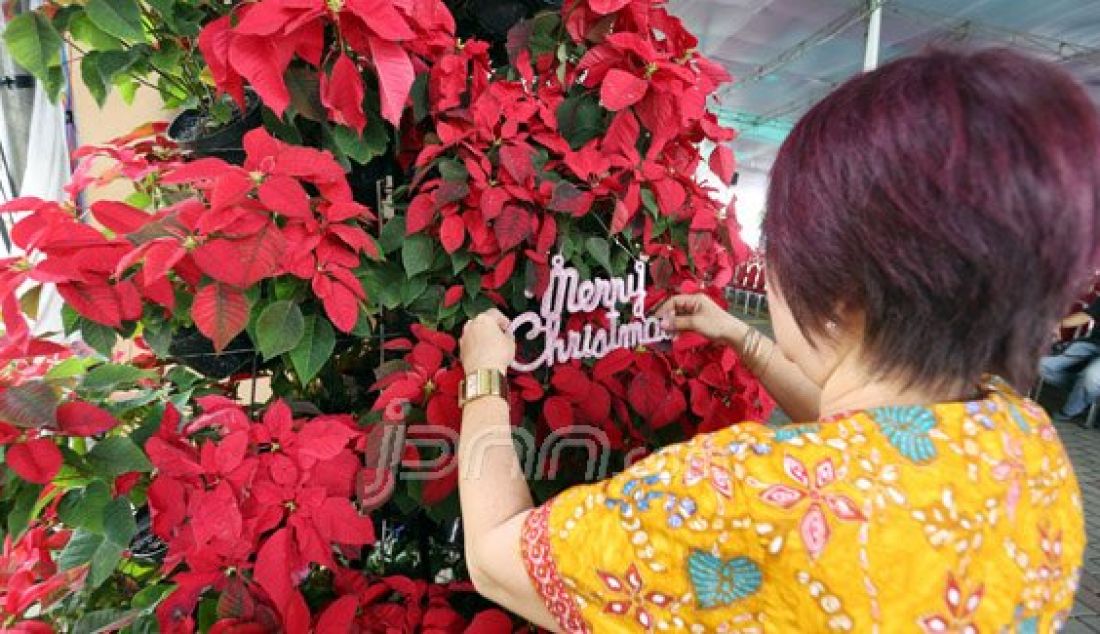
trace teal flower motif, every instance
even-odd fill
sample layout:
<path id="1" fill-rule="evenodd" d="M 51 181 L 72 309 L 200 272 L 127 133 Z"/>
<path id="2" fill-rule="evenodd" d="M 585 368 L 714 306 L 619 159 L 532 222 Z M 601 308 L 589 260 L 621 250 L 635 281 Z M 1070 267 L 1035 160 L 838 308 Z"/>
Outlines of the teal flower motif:
<path id="1" fill-rule="evenodd" d="M 903 455 L 912 461 L 918 463 L 929 462 L 937 457 L 937 452 L 928 432 L 935 427 L 937 423 L 934 413 L 927 408 L 916 406 L 888 407 L 872 408 L 868 412 L 890 443 Z"/>
<path id="2" fill-rule="evenodd" d="M 690 554 L 688 561 L 689 574 L 700 608 L 705 609 L 728 606 L 734 602 L 752 595 L 758 591 L 762 582 L 762 574 L 758 565 L 750 559 L 742 556 L 724 560 L 708 552 L 696 550 Z"/>

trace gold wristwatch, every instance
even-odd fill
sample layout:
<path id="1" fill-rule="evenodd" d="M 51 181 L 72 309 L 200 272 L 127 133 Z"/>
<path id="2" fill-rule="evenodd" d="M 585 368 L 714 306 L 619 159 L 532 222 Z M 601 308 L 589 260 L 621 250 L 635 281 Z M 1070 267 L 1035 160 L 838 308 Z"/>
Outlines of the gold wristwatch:
<path id="1" fill-rule="evenodd" d="M 508 384 L 505 374 L 497 369 L 487 369 L 483 368 L 467 374 L 464 380 L 460 382 L 459 391 L 459 404 L 460 408 L 472 401 L 487 396 L 498 396 L 507 399 L 508 395 Z"/>

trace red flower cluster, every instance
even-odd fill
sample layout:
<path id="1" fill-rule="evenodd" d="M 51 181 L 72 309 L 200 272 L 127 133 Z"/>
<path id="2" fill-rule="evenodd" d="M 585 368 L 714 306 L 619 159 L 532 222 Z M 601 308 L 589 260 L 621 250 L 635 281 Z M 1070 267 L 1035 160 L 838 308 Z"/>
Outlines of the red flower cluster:
<path id="1" fill-rule="evenodd" d="M 321 79 L 321 99 L 332 121 L 362 132 L 368 121 L 363 106 L 365 90 L 361 69 L 370 65 L 378 79 L 382 117 L 398 127 L 417 71 L 422 72 L 427 69 L 426 60 L 453 44 L 455 27 L 452 15 L 440 0 L 418 0 L 414 2 L 395 2 L 391 0 L 268 0 L 242 4 L 235 12 L 207 24 L 197 42 L 220 90 L 228 93 L 244 108 L 243 86 L 246 80 L 266 105 L 281 117 L 292 99 L 283 75 L 295 56 L 314 69 L 331 69 Z M 328 27 L 335 27 L 339 38 L 325 38 Z"/>
<path id="2" fill-rule="evenodd" d="M 352 500 L 361 463 L 358 455 L 364 438 L 351 415 L 323 416 L 310 420 L 294 419 L 288 406 L 280 400 L 270 405 L 259 422 L 250 420 L 241 407 L 222 397 L 199 398 L 205 412 L 180 430 L 178 413 L 169 407 L 158 433 L 147 442 L 146 450 L 157 471 L 148 491 L 154 533 L 169 544 L 164 569 L 169 572 L 184 564 L 188 570 L 171 575 L 179 587 L 157 608 L 163 631 L 191 631 L 194 604 L 205 589 L 225 590 L 233 574 L 252 573 L 245 588 L 258 604 L 273 605 L 286 632 L 305 632 L 310 625 L 310 612 L 298 588 L 313 564 L 340 571 L 344 561 L 358 557 L 359 547 L 374 542 L 373 523 L 355 509 Z"/>
<path id="3" fill-rule="evenodd" d="M 420 632 L 435 634 L 502 634 L 512 632 L 514 627 L 511 618 L 501 609 L 489 609 L 476 614 L 469 622 L 450 605 L 450 598 L 456 593 L 474 591 L 470 584 L 439 585 L 400 576 L 392 576 L 372 581 L 354 571 L 342 570 L 335 575 L 334 588 L 340 596 L 321 613 L 315 627 L 315 632 Z"/>
<path id="4" fill-rule="evenodd" d="M 29 612 L 39 614 L 45 611 L 54 603 L 68 594 L 79 590 L 88 571 L 88 566 L 81 566 L 60 572 L 51 552 L 61 550 L 70 539 L 71 531 L 55 529 L 39 524 L 27 530 L 14 543 L 10 534 L 4 537 L 3 549 L 0 553 L 0 620 L 3 631 L 15 634 L 52 634 L 55 630 L 46 623 L 27 616 Z"/>
<path id="5" fill-rule="evenodd" d="M 50 343 L 32 339 L 17 303 L 16 292 L 24 282 L 54 283 L 67 304 L 88 319 L 114 328 L 141 318 L 146 301 L 170 313 L 176 308 L 175 284 L 197 291 L 190 312 L 195 324 L 220 350 L 248 324 L 249 304 L 243 291 L 265 279 L 290 274 L 308 281 L 334 325 L 346 333 L 355 326 L 365 293 L 351 270 L 360 265 L 360 254 L 377 255 L 377 248 L 361 224 L 374 218 L 370 210 L 354 201 L 342 168 L 328 152 L 281 143 L 260 128 L 245 136 L 246 161 L 243 168 L 212 158 L 159 168 L 159 184 L 180 187 L 191 196 L 153 213 L 116 201 L 98 201 L 91 206 L 92 215 L 105 231 L 82 222 L 73 204 L 19 198 L 0 207 L 0 211 L 33 211 L 13 227 L 12 238 L 28 255 L 0 260 L 0 299 L 7 328 L 3 340 L 7 358 L 43 354 L 55 349 Z M 124 169 L 147 173 L 154 168 L 127 147 L 116 150 Z M 319 194 L 312 197 L 305 186 L 314 187 Z"/>
<path id="6" fill-rule="evenodd" d="M 586 219 L 595 218 L 614 235 L 641 246 L 635 257 L 647 257 L 654 286 L 648 290 L 653 304 L 675 292 L 707 292 L 721 302 L 719 290 L 730 281 L 735 265 L 748 254 L 732 215 L 696 177 L 702 166 L 701 143 L 715 144 L 708 166 L 726 184 L 733 178 L 732 131 L 721 127 L 706 105 L 717 87 L 730 79 L 724 69 L 697 53 L 697 40 L 653 0 L 576 0 L 566 3 L 558 47 L 539 47 L 529 27 L 515 31 L 508 41 L 516 75 L 491 77 L 486 45 L 471 41 L 440 58 L 429 79 L 430 130 L 416 161 L 417 171 L 405 226 L 407 234 L 429 233 L 453 257 L 469 252 L 481 273 L 480 292 L 511 312 L 524 310 L 507 302 L 501 293 L 510 281 L 541 296 L 547 280 L 550 256 Z M 679 425 L 681 437 L 742 420 L 764 418 L 772 405 L 732 352 L 686 336 L 669 349 L 618 350 L 593 364 L 576 362 L 549 369 L 545 389 L 532 377 L 513 378 L 514 421 L 533 416 L 541 433 L 566 432 L 580 425 L 602 429 L 614 449 L 652 448 L 655 431 Z M 429 424 L 453 426 L 458 418 L 451 392 L 460 377 L 438 352 L 426 356 L 422 340 L 407 357 L 408 371 L 385 378 L 377 409 L 399 402 L 425 410 Z M 579 331 L 588 323 L 607 327 L 605 316 L 598 313 L 571 316 L 565 329 Z M 455 305 L 469 289 L 469 284 L 449 286 L 443 305 Z"/>
<path id="7" fill-rule="evenodd" d="M 733 179 L 733 154 L 724 143 L 733 137 L 706 108 L 708 99 L 729 74 L 694 50 L 697 43 L 679 21 L 653 2 L 597 2 L 566 8 L 571 33 L 589 33 L 590 28 L 574 29 L 575 15 L 600 15 L 599 23 L 612 32 L 593 41 L 573 35 L 582 55 L 578 63 L 560 60 L 552 53 L 539 54 L 533 61 L 527 48 L 517 52 L 518 79 L 483 80 L 489 69 L 485 46 L 474 41 L 443 57 L 432 73 L 429 92 L 433 129 L 439 142 L 426 144 L 416 161 L 420 170 L 407 218 L 406 233 L 432 232 L 449 254 L 465 247 L 486 267 L 482 289 L 498 289 L 517 269 L 519 254 L 537 266 L 540 290 L 546 277 L 548 255 L 558 237 L 556 214 L 577 218 L 592 214 L 608 216 L 611 232 L 641 236 L 646 253 L 661 257 L 665 247 L 679 248 L 654 225 L 661 216 L 690 225 L 689 248 L 698 278 L 718 287 L 729 282 L 737 257 L 745 255 L 732 217 L 695 178 L 701 162 L 698 145 L 706 140 L 717 144 L 709 165 L 725 183 Z M 599 103 L 612 114 L 606 132 L 581 143 L 563 130 L 584 104 L 577 100 L 576 85 L 599 91 Z M 635 222 L 645 197 L 651 199 L 654 213 Z M 433 168 L 439 177 L 427 178 Z"/>

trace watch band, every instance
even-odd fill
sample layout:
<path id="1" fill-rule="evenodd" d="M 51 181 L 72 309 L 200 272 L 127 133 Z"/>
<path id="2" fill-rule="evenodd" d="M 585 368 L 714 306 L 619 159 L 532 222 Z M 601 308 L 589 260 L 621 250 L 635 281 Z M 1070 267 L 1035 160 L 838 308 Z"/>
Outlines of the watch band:
<path id="1" fill-rule="evenodd" d="M 505 374 L 497 369 L 487 369 L 483 368 L 470 373 L 460 382 L 459 391 L 459 406 L 463 407 L 471 401 L 487 396 L 499 396 L 506 399 L 508 395 L 508 384 Z"/>

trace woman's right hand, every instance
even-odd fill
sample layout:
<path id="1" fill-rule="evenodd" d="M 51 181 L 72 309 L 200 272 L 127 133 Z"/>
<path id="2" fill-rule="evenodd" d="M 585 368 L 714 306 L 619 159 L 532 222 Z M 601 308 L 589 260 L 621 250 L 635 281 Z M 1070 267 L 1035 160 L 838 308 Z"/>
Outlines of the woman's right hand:
<path id="1" fill-rule="evenodd" d="M 661 304 L 655 314 L 661 318 L 663 328 L 670 332 L 695 332 L 711 340 L 733 345 L 740 341 L 748 330 L 746 324 L 729 313 L 708 296 L 701 293 L 673 296 Z"/>

